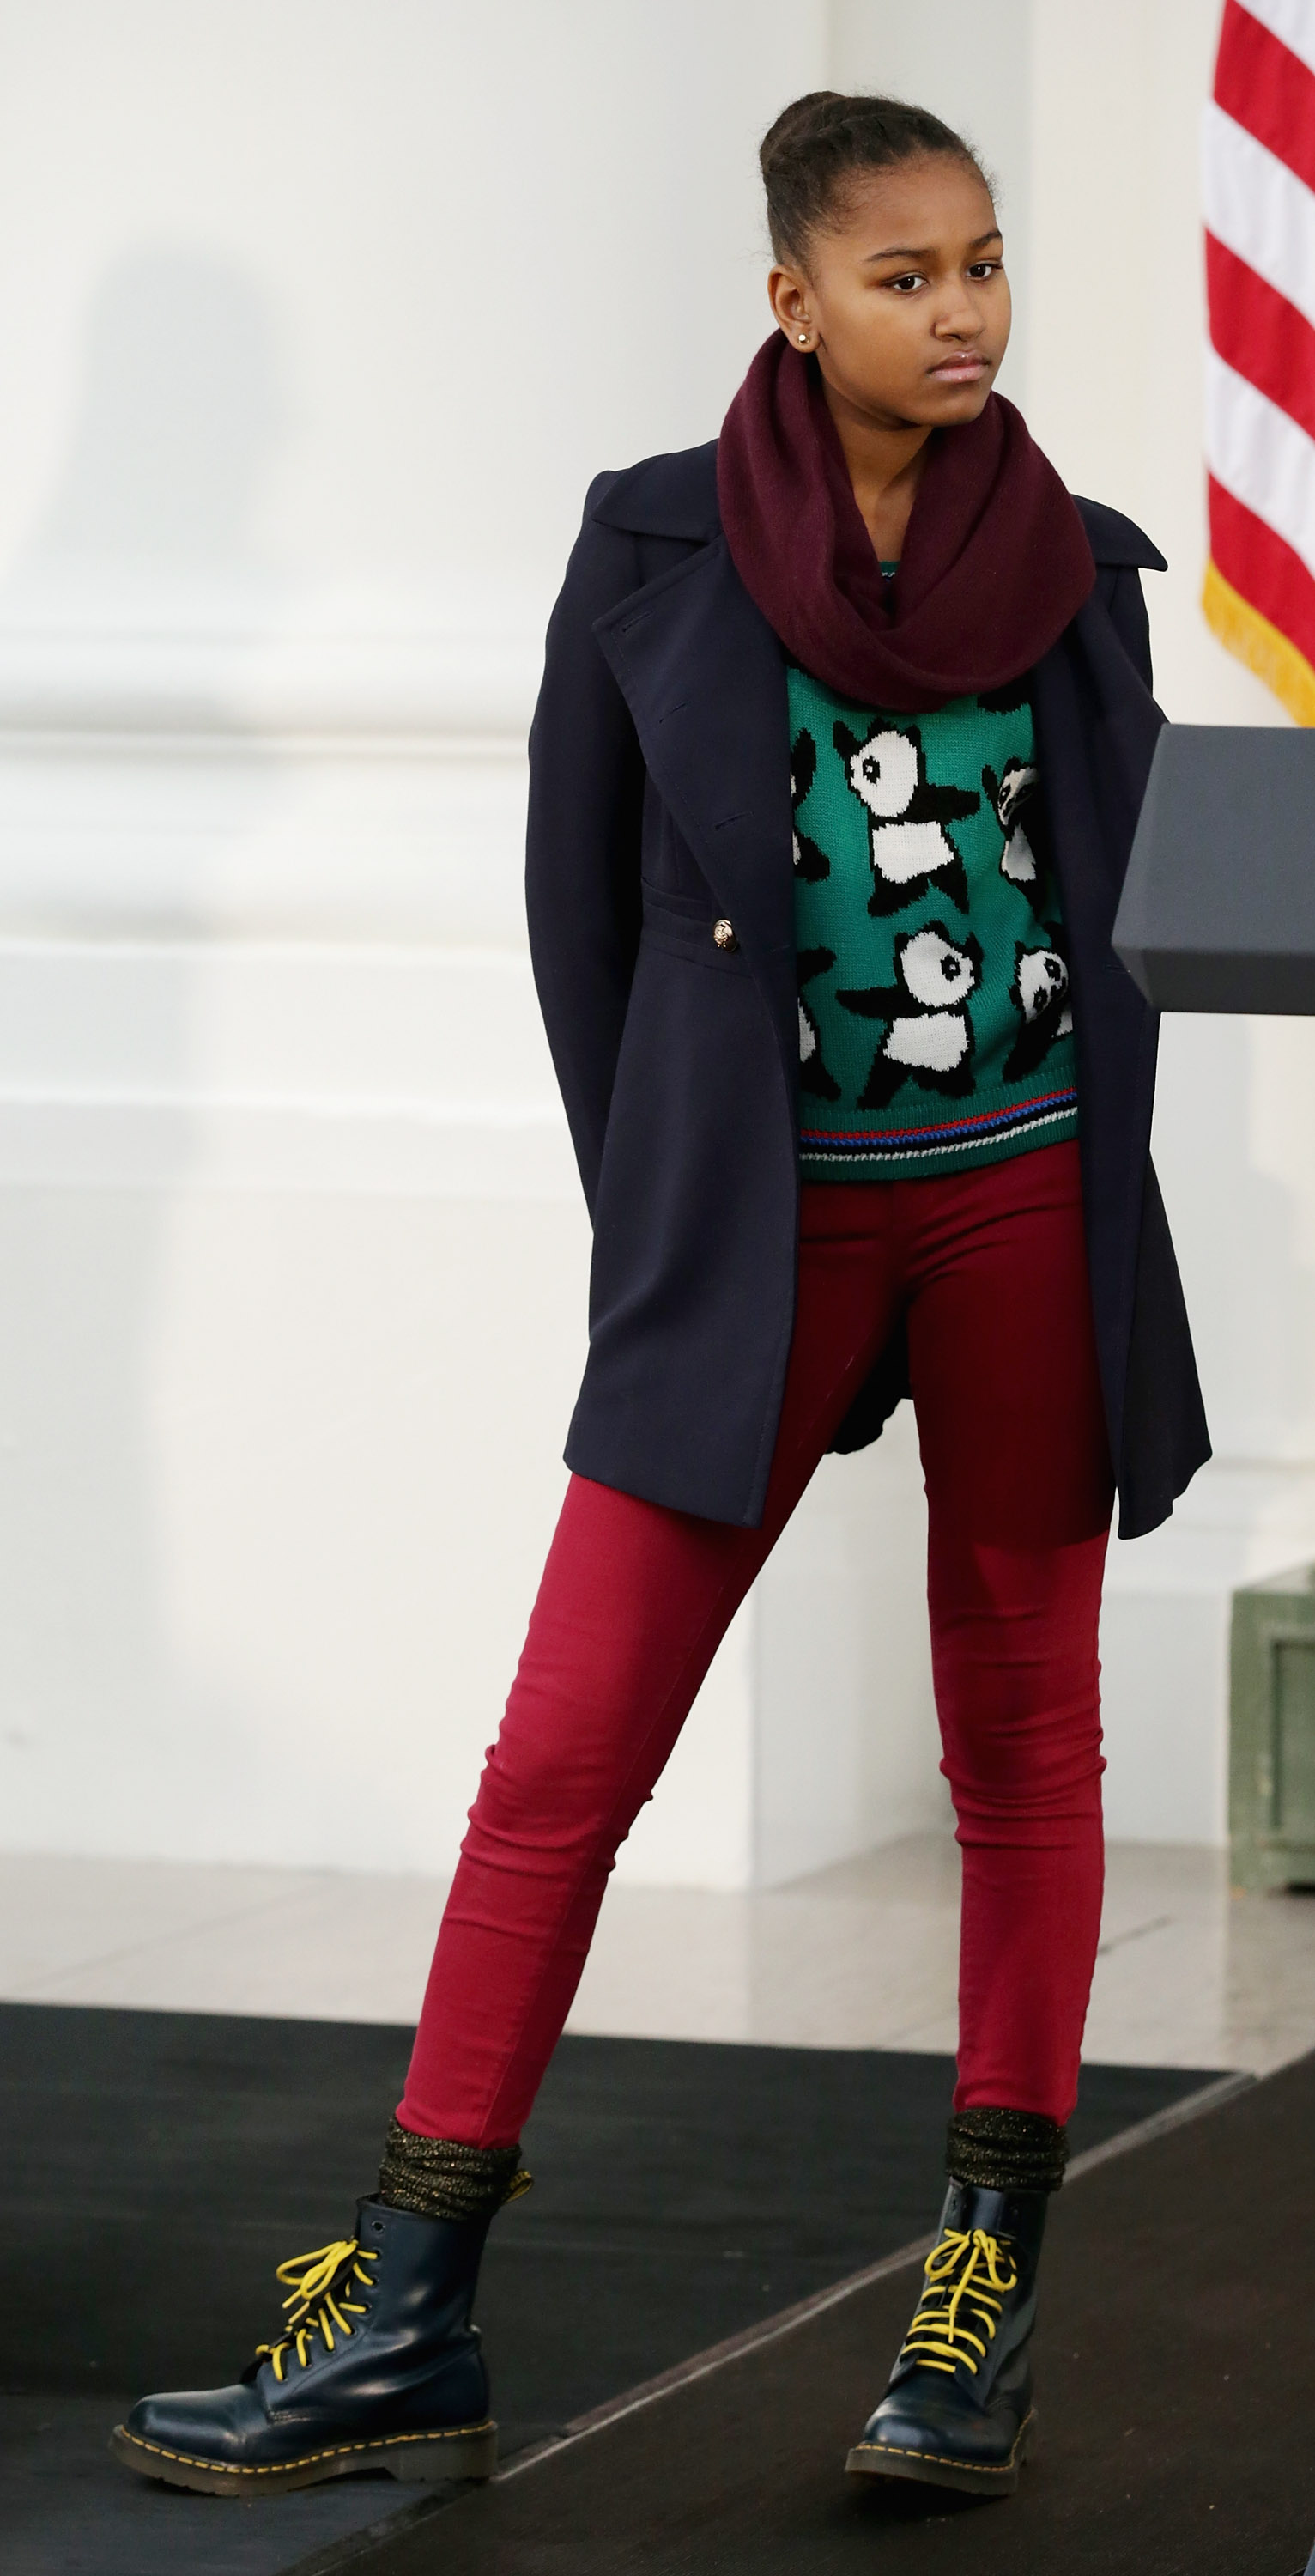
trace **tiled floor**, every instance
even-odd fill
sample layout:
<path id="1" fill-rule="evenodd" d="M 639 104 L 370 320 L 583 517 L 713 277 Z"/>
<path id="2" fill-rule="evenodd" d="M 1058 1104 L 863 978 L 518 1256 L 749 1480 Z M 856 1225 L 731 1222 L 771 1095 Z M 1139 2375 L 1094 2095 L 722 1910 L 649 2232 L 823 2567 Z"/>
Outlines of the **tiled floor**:
<path id="1" fill-rule="evenodd" d="M 17 1999 L 409 2022 L 417 2010 L 444 1890 L 437 1880 L 22 1857 L 0 1859 L 0 1996 Z M 599 2032 L 937 2050 L 953 2049 L 958 1856 L 952 1842 L 920 1837 L 780 1889 L 752 1895 L 618 1888 L 611 1891 L 570 2027 Z M 1111 1848 L 1104 1932 L 1087 2035 L 1087 2055 L 1105 2061 L 1269 2069 L 1315 2046 L 1315 1897 L 1230 1895 L 1225 1854 L 1185 1847 L 1118 1845 Z"/>

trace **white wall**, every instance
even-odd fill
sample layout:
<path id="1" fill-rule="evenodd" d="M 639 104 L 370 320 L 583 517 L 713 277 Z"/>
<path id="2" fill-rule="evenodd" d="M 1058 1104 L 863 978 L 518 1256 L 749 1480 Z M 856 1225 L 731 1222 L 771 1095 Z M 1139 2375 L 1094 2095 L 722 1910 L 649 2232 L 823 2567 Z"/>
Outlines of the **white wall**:
<path id="1" fill-rule="evenodd" d="M 711 433 L 766 326 L 755 144 L 781 100 L 828 75 L 824 6 L 456 6 L 444 0 L 52 0 L 41 9 L 0 8 L 0 1224 L 0 1832 L 9 1846 L 444 1868 L 504 1697 L 563 1482 L 560 1448 L 582 1360 L 587 1231 L 527 972 L 520 895 L 524 751 L 545 616 L 593 471 Z M 792 1539 L 766 1644 L 755 1607 L 735 1626 L 668 1780 L 623 1861 L 631 1875 L 730 1885 L 812 1864 L 940 1809 L 916 1588 L 917 1524 L 900 1506 L 909 1460 L 891 1452 L 822 1490 Z M 864 1744 L 873 1618 L 896 1592 L 886 1730 Z M 829 1598 L 852 1606 L 833 1652 L 808 1558 L 836 1530 Z"/>
<path id="2" fill-rule="evenodd" d="M 904 89 L 968 128 L 998 173 L 1021 320 L 1008 382 L 1066 474 L 1145 519 L 1175 560 L 1154 601 L 1163 691 L 1173 715 L 1276 722 L 1271 702 L 1210 640 L 1196 607 L 1202 549 L 1195 129 L 1213 34 L 1214 0 L 1124 0 L 1092 17 L 1060 0 L 923 0 L 666 0 L 500 0 L 481 12 L 429 0 L 0 0 L 0 1835 L 9 1846 L 443 1868 L 499 1712 L 563 1482 L 560 1446 L 581 1360 L 587 1235 L 527 975 L 519 895 L 524 738 L 546 610 L 592 471 L 712 433 L 765 323 L 755 142 L 785 98 L 831 79 Z M 1123 1832 L 1220 1833 L 1223 1602 L 1240 1569 L 1277 1565 L 1315 1540 L 1311 1144 L 1298 1107 L 1310 1068 L 1305 1028 L 1204 1023 L 1169 1030 L 1159 1142 L 1224 1463 L 1165 1537 L 1115 1554 L 1107 1635 L 1113 1821 Z M 783 1877 L 943 1816 L 920 1596 L 921 1502 L 908 1412 L 874 1452 L 827 1464 L 721 1656 L 666 1781 L 621 1862 L 630 1876 L 727 1886 Z"/>

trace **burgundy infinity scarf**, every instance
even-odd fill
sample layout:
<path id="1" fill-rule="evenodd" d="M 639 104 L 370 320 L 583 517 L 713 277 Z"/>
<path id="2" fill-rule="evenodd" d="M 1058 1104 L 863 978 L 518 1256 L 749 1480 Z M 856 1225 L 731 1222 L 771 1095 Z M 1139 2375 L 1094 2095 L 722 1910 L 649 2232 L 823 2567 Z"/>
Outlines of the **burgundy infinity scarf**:
<path id="1" fill-rule="evenodd" d="M 726 543 L 745 586 L 795 662 L 838 693 L 863 705 L 911 713 L 933 710 L 951 698 L 1003 686 L 1032 668 L 1067 626 L 1094 586 L 1095 564 L 1077 507 L 1012 404 L 992 393 L 977 421 L 932 433 L 895 585 L 886 584 L 858 507 L 817 367 L 777 332 L 760 349 L 726 417 L 718 447 L 718 490 Z"/>

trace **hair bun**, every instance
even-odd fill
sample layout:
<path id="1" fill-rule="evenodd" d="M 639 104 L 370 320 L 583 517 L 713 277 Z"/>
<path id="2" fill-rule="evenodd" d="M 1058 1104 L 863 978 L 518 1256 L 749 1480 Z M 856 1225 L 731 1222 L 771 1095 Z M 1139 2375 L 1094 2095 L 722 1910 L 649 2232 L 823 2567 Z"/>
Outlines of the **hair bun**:
<path id="1" fill-rule="evenodd" d="M 833 214 L 854 177 L 933 157 L 950 157 L 973 168 L 989 189 L 991 185 L 968 141 L 929 111 L 903 101 L 872 95 L 823 90 L 805 94 L 787 105 L 764 134 L 759 154 L 773 249 L 778 259 L 804 262 L 810 235 Z"/>
<path id="2" fill-rule="evenodd" d="M 783 109 L 763 136 L 759 152 L 759 163 L 764 175 L 782 147 L 787 146 L 797 127 L 812 123 L 814 112 L 825 106 L 845 103 L 844 94 L 831 90 L 820 90 L 802 95 Z"/>

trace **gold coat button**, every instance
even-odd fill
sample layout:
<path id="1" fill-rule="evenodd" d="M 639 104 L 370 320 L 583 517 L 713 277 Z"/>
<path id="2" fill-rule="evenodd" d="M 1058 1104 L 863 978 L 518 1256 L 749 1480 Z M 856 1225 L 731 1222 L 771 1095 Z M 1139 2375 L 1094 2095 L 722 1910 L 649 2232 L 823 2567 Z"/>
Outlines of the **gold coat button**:
<path id="1" fill-rule="evenodd" d="M 728 953 L 738 950 L 739 942 L 732 923 L 728 918 L 721 918 L 713 926 L 713 939 L 719 950 Z"/>

